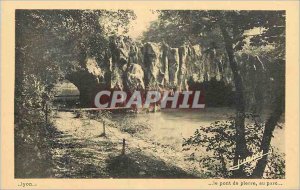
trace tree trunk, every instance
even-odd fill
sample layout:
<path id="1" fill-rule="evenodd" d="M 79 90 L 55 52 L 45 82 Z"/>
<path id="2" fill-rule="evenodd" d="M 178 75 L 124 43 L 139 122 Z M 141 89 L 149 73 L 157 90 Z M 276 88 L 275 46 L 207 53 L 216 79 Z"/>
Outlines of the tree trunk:
<path id="1" fill-rule="evenodd" d="M 244 89 L 242 79 L 239 72 L 237 64 L 235 60 L 233 47 L 233 43 L 227 31 L 225 26 L 220 25 L 220 28 L 224 39 L 226 51 L 228 56 L 230 67 L 233 73 L 234 82 L 236 90 L 235 96 L 236 104 L 236 116 L 235 120 L 236 136 L 236 145 L 234 161 L 234 165 L 238 165 L 238 160 L 246 158 L 249 154 L 249 152 L 246 145 L 245 132 L 245 105 L 244 94 L 243 96 Z M 247 177 L 243 169 L 242 165 L 238 170 L 234 170 L 233 175 L 234 178 L 245 178 Z"/>
<path id="2" fill-rule="evenodd" d="M 269 153 L 269 152 L 272 135 L 276 126 L 282 115 L 284 111 L 285 101 L 285 94 L 284 82 L 285 84 L 284 68 L 279 68 L 285 63 L 278 63 L 281 64 L 278 69 L 280 73 L 278 77 L 279 79 L 274 81 L 274 82 L 277 87 L 274 91 L 276 92 L 275 99 L 273 105 L 273 111 L 270 116 L 268 120 L 266 121 L 263 136 L 260 147 L 260 151 L 262 151 L 264 155 Z M 258 161 L 258 162 L 255 168 L 251 177 L 254 178 L 262 178 L 263 176 L 266 165 L 267 165 L 268 155 L 267 155 Z M 281 74 L 280 72 L 281 70 L 282 72 Z"/>
<path id="3" fill-rule="evenodd" d="M 273 112 L 270 117 L 267 121 L 265 125 L 265 128 L 262 141 L 261 144 L 260 151 L 264 152 L 262 153 L 264 154 L 268 154 L 270 147 L 270 145 L 272 137 L 273 132 L 283 112 L 282 104 L 278 102 L 278 106 L 277 107 Z M 258 162 L 254 171 L 252 175 L 252 178 L 262 178 L 264 173 L 265 168 L 267 164 L 267 161 L 268 155 L 267 155 L 258 161 Z M 284 101 L 283 98 L 279 98 L 282 100 L 277 100 L 281 102 Z"/>

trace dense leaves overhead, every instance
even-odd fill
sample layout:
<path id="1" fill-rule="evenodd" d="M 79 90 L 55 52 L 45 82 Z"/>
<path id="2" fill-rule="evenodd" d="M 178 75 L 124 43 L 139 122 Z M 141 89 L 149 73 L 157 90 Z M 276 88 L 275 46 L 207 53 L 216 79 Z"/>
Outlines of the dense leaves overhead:
<path id="1" fill-rule="evenodd" d="M 149 30 L 145 34 L 144 40 L 157 41 L 164 40 L 174 46 L 181 45 L 186 42 L 192 43 L 200 43 L 205 46 L 213 44 L 222 47 L 222 38 L 220 30 L 220 26 L 225 27 L 230 34 L 233 44 L 235 44 L 235 50 L 241 50 L 245 44 L 247 38 L 250 38 L 251 44 L 253 46 L 259 46 L 269 44 L 277 44 L 277 46 L 284 44 L 285 28 L 285 11 L 217 11 L 211 10 L 207 11 L 191 10 L 163 10 L 159 12 L 159 20 L 152 23 Z M 259 33 L 251 34 L 251 30 L 256 28 L 261 29 Z"/>

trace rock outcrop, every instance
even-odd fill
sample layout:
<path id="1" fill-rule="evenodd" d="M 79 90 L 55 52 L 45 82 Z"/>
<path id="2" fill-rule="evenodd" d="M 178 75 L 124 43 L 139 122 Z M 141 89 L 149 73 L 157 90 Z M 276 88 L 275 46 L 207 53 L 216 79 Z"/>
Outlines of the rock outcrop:
<path id="1" fill-rule="evenodd" d="M 131 40 L 121 37 L 111 37 L 110 42 L 110 49 L 106 54 L 106 61 L 99 63 L 92 57 L 88 57 L 83 64 L 83 68 L 77 72 L 70 75 L 68 79 L 78 87 L 83 104 L 87 104 L 91 105 L 94 95 L 100 90 L 106 90 L 115 89 L 128 91 L 141 90 L 178 90 L 180 91 L 189 89 L 189 82 L 197 83 L 201 83 L 213 80 L 224 82 L 225 85 L 230 85 L 234 88 L 232 73 L 225 55 L 213 49 L 205 49 L 198 45 L 193 46 L 188 44 L 177 48 L 171 47 L 164 43 L 155 43 L 149 42 L 142 45 L 138 45 Z M 243 56 L 237 56 L 241 74 L 251 96 L 257 99 L 264 97 L 260 93 L 266 84 L 260 84 L 260 81 L 268 81 L 265 65 L 257 57 L 241 55 Z M 89 100 L 82 100 L 91 98 Z"/>
<path id="2" fill-rule="evenodd" d="M 74 72 L 70 73 L 65 77 L 76 86 L 80 92 L 80 101 L 81 105 L 85 106 L 89 106 L 93 103 L 92 101 L 96 92 L 101 89 L 101 84 L 104 80 L 103 73 L 97 62 L 95 58 L 87 58 L 82 64 L 80 68 L 79 68 Z"/>
<path id="3" fill-rule="evenodd" d="M 179 55 L 178 48 L 170 48 L 169 52 L 168 53 L 169 75 L 169 87 L 173 88 L 177 87 L 178 83 L 179 64 Z"/>
<path id="4" fill-rule="evenodd" d="M 125 84 L 129 84 L 127 75 L 130 75 L 130 70 L 126 69 L 131 63 L 140 65 L 144 73 L 143 82 L 146 89 L 163 89 L 188 90 L 188 81 L 191 80 L 197 82 L 202 82 L 211 80 L 213 77 L 219 81 L 222 80 L 227 84 L 231 83 L 232 77 L 225 60 L 216 56 L 215 50 L 204 50 L 198 45 L 193 46 L 187 45 L 177 48 L 173 48 L 164 43 L 156 43 L 148 42 L 143 45 L 138 46 L 132 42 L 124 42 L 124 38 L 119 37 L 115 38 L 112 38 L 110 48 L 111 46 L 111 64 L 112 66 L 110 71 L 111 75 L 111 80 L 110 84 L 112 89 L 117 89 L 132 88 Z"/>
<path id="5" fill-rule="evenodd" d="M 125 72 L 126 79 L 125 81 L 126 85 L 125 85 L 128 90 L 132 92 L 135 90 L 143 90 L 145 89 L 144 78 L 144 72 L 141 66 L 142 65 L 140 65 L 133 63 L 129 63 L 129 64 Z"/>

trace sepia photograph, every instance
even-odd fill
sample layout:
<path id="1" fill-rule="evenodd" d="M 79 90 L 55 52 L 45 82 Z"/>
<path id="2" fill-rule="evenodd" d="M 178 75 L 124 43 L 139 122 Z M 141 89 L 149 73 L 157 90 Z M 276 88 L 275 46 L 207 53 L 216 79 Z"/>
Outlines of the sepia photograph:
<path id="1" fill-rule="evenodd" d="M 285 179 L 285 124 L 286 12 L 282 10 L 195 10 L 85 9 L 16 9 L 15 14 L 15 66 L 14 109 L 14 175 L 15 179 L 38 178 L 124 178 L 218 179 L 222 178 L 247 179 Z"/>

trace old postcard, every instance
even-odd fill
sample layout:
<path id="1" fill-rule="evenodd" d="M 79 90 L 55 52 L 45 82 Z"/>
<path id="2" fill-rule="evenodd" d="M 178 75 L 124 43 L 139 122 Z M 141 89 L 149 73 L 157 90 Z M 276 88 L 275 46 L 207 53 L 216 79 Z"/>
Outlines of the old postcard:
<path id="1" fill-rule="evenodd" d="M 1 3 L 1 189 L 280 189 L 299 190 L 299 1 L 96 1 L 24 1 L 6 0 Z"/>

